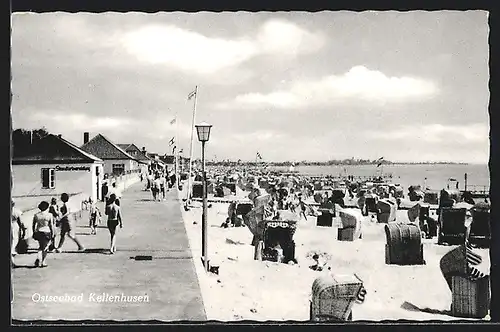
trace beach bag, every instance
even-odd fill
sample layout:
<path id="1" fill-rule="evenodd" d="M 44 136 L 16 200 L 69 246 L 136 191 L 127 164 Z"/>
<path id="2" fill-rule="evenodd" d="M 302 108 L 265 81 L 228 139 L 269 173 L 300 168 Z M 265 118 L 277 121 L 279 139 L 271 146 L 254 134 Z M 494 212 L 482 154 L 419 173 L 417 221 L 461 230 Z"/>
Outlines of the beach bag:
<path id="1" fill-rule="evenodd" d="M 28 239 L 26 238 L 21 238 L 16 246 L 16 252 L 19 254 L 26 254 L 28 251 L 28 247 L 29 247 L 28 243 Z"/>

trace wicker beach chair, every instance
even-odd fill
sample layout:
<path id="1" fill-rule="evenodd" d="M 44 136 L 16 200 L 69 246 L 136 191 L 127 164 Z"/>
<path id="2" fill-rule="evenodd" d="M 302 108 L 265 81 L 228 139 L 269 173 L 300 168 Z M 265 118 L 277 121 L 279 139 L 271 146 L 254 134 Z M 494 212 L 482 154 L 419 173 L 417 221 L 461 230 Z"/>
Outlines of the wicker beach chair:
<path id="1" fill-rule="evenodd" d="M 466 208 L 456 208 L 444 207 L 440 209 L 440 213 L 438 221 L 439 225 L 438 240 L 438 244 L 446 243 L 450 245 L 462 244 L 465 240 L 465 236 L 466 228 L 465 224 L 466 216 Z"/>
<path id="2" fill-rule="evenodd" d="M 385 249 L 386 251 L 386 264 L 404 265 L 422 265 L 426 263 L 423 256 L 423 246 L 421 240 L 421 232 L 419 227 L 415 224 L 389 223 L 385 227 L 387 241 Z"/>
<path id="3" fill-rule="evenodd" d="M 235 206 L 235 214 L 239 216 L 243 216 L 250 212 L 253 208 L 253 204 L 250 202 L 237 202 Z"/>
<path id="4" fill-rule="evenodd" d="M 345 206 L 344 197 L 345 199 L 345 194 L 344 190 L 340 189 L 333 189 L 332 192 L 332 196 L 331 200 L 334 204 L 338 204 L 340 207 L 344 208 Z"/>
<path id="5" fill-rule="evenodd" d="M 194 181 L 192 185 L 192 198 L 203 198 L 203 183 L 198 181 Z"/>
<path id="6" fill-rule="evenodd" d="M 365 204 L 366 212 L 371 213 L 377 213 L 378 211 L 377 205 L 378 201 L 378 196 L 377 196 L 373 194 L 366 194 L 365 197 Z"/>
<path id="7" fill-rule="evenodd" d="M 322 190 L 323 188 L 323 184 L 321 182 L 317 181 L 315 183 L 314 181 L 313 188 L 315 190 Z"/>
<path id="8" fill-rule="evenodd" d="M 404 198 L 404 189 L 402 187 L 396 186 L 394 190 L 394 198 Z"/>
<path id="9" fill-rule="evenodd" d="M 388 199 L 382 199 L 377 202 L 377 221 L 380 223 L 384 223 L 395 222 L 396 220 L 397 207 L 396 203 Z"/>
<path id="10" fill-rule="evenodd" d="M 363 303 L 366 292 L 363 286 L 363 281 L 355 274 L 353 275 L 335 275 L 319 277 L 313 282 L 310 303 L 310 321 L 317 321 L 343 322 L 352 320 L 352 308 L 355 303 Z"/>
<path id="11" fill-rule="evenodd" d="M 361 221 L 363 216 L 359 209 L 348 208 L 340 211 L 341 227 L 338 228 L 337 241 L 353 241 L 358 239 L 362 239 L 362 225 Z"/>
<path id="12" fill-rule="evenodd" d="M 483 318 L 488 313 L 490 295 L 489 282 L 489 276 L 477 269 L 476 266 L 482 263 L 482 256 L 467 242 L 451 250 L 442 257 L 440 261 L 440 269 L 445 279 L 452 294 L 452 301 L 451 310 L 453 315 L 458 317 L 479 318 Z"/>
<path id="13" fill-rule="evenodd" d="M 215 197 L 221 198 L 224 197 L 224 191 L 222 187 L 223 186 L 217 185 L 215 188 Z"/>
<path id="14" fill-rule="evenodd" d="M 489 205 L 477 205 L 472 208 L 471 212 L 472 216 L 472 222 L 470 226 L 469 239 L 470 243 L 479 247 L 485 248 L 489 248 L 491 238 L 490 217 L 490 209 Z"/>
<path id="15" fill-rule="evenodd" d="M 435 205 L 439 204 L 439 192 L 437 191 L 433 191 L 429 190 L 424 192 L 424 200 L 423 198 L 424 203 Z"/>
<path id="16" fill-rule="evenodd" d="M 262 237 L 255 249 L 254 259 L 259 260 L 265 260 L 283 263 L 287 263 L 291 261 L 296 263 L 295 252 L 295 242 L 292 240 L 296 230 L 296 221 L 288 220 L 285 221 L 281 220 L 266 220 L 259 223 L 262 230 Z"/>

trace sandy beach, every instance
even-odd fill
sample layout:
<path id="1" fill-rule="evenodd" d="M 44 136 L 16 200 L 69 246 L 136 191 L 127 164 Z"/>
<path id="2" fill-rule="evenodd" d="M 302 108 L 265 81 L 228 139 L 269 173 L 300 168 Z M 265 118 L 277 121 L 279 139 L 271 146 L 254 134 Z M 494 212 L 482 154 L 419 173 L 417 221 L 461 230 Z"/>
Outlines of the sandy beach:
<path id="1" fill-rule="evenodd" d="M 297 265 L 290 265 L 253 259 L 252 233 L 245 227 L 220 228 L 220 224 L 226 220 L 228 204 L 214 202 L 208 210 L 208 253 L 211 264 L 220 266 L 218 275 L 204 272 L 201 262 L 201 220 L 202 206 L 200 202 L 193 202 L 191 210 L 182 212 L 196 267 L 208 319 L 220 321 L 252 320 L 257 321 L 309 321 L 309 302 L 313 280 L 324 274 L 334 273 L 343 274 L 355 274 L 363 281 L 368 293 L 364 304 L 355 304 L 353 308 L 353 321 L 409 320 L 418 321 L 438 320 L 442 321 L 461 320 L 450 314 L 451 294 L 439 268 L 439 259 L 454 246 L 438 246 L 436 238 L 423 240 L 425 265 L 407 266 L 385 265 L 385 248 L 386 238 L 383 225 L 367 217 L 362 221 L 363 239 L 350 242 L 337 241 L 337 230 L 339 218 L 335 219 L 333 227 L 317 227 L 315 216 L 299 222 L 295 236 Z M 309 268 L 314 262 L 311 257 L 317 252 L 331 269 L 318 272 Z M 489 251 L 485 249 L 480 252 L 486 258 L 479 269 L 489 271 Z M 397 221 L 408 221 L 407 211 L 398 210 Z M 249 194 L 238 189 L 234 198 L 242 198 Z M 184 191 L 179 194 L 180 198 L 187 197 Z"/>

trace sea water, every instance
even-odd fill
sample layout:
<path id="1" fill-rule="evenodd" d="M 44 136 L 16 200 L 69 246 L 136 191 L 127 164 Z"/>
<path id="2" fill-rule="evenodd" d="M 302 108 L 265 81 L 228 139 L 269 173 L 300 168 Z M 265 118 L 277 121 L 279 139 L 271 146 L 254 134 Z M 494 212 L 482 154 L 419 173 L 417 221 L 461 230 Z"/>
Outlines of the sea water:
<path id="1" fill-rule="evenodd" d="M 301 174 L 320 175 L 331 175 L 336 176 L 346 174 L 355 176 L 372 176 L 379 175 L 381 171 L 384 174 L 392 174 L 392 182 L 399 183 L 405 190 L 411 185 L 419 185 L 428 187 L 434 190 L 439 190 L 447 187 L 449 178 L 457 180 L 459 184 L 459 189 L 464 190 L 464 176 L 467 172 L 467 182 L 470 190 L 472 185 L 489 187 L 490 182 L 490 178 L 488 165 L 484 164 L 405 164 L 403 165 L 386 165 L 379 167 L 375 165 L 360 165 L 354 166 L 350 165 L 314 166 L 295 166 L 295 170 Z M 288 167 L 273 167 L 272 169 L 287 171 Z"/>

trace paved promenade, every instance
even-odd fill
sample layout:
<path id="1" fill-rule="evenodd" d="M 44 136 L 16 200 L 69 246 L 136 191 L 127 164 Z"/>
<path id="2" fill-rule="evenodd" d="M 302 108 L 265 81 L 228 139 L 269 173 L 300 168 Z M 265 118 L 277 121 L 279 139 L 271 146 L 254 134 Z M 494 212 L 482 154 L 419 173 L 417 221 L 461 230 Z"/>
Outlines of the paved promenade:
<path id="1" fill-rule="evenodd" d="M 49 254 L 46 268 L 33 268 L 36 255 L 33 249 L 29 254 L 15 256 L 17 268 L 13 269 L 12 274 L 14 294 L 14 301 L 12 305 L 12 316 L 14 320 L 113 320 L 117 321 L 140 320 L 176 321 L 183 320 L 206 320 L 202 298 L 180 209 L 180 203 L 174 190 L 168 192 L 167 201 L 154 203 L 150 192 L 142 191 L 143 184 L 135 184 L 124 192 L 122 200 L 123 220 L 123 229 L 118 228 L 117 251 L 113 256 L 108 253 L 109 243 L 109 233 L 105 225 L 105 217 L 96 235 L 91 235 L 88 226 L 88 212 L 83 210 L 82 217 L 78 222 L 76 233 L 87 250 L 83 253 L 76 252 L 77 247 L 73 241 L 67 238 L 61 253 Z M 41 302 L 43 296 L 64 296 L 77 297 L 76 301 L 66 300 L 62 302 Z M 126 301 L 120 302 L 101 301 L 102 294 L 116 296 Z M 152 255 L 154 260 L 144 261 L 129 259 L 138 255 Z M 34 243 L 30 246 L 35 249 L 38 245 Z M 101 202 L 99 207 L 103 210 Z"/>

